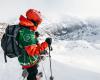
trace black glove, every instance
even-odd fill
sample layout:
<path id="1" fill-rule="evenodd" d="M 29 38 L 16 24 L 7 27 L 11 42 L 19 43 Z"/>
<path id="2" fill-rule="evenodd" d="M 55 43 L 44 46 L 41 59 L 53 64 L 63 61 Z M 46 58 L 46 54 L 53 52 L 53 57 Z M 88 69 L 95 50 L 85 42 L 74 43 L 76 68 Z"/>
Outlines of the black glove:
<path id="1" fill-rule="evenodd" d="M 52 38 L 46 38 L 46 40 L 45 40 L 48 44 L 50 46 L 52 42 Z"/>
<path id="2" fill-rule="evenodd" d="M 37 30 L 35 33 L 36 38 L 37 36 L 38 38 L 40 34 Z"/>

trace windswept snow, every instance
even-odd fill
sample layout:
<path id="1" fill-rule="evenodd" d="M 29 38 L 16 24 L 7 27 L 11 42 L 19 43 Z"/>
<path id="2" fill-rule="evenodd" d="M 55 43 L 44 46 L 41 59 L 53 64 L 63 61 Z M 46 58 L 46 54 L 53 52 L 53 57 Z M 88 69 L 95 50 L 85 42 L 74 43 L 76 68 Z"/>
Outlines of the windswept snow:
<path id="1" fill-rule="evenodd" d="M 99 61 L 100 55 L 100 50 L 99 50 L 96 48 L 92 46 L 91 47 L 91 43 L 87 43 L 89 42 L 78 40 L 80 41 L 61 41 L 56 44 L 54 48 L 54 52 L 52 52 L 56 54 L 52 54 L 54 55 L 52 56 L 54 60 L 56 60 L 65 64 L 73 65 L 77 67 L 78 67 L 92 71 L 100 73 L 100 65 Z M 57 50 L 58 48 L 58 52 L 57 54 L 55 50 Z M 57 45 L 59 46 L 56 46 Z M 100 46 L 99 47 L 100 49 Z"/>

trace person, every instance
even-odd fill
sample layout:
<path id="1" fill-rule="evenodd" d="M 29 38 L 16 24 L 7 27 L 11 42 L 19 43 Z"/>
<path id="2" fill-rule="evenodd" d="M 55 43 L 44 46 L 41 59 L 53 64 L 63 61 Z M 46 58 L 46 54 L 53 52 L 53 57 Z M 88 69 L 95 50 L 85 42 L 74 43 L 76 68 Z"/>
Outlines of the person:
<path id="1" fill-rule="evenodd" d="M 37 72 L 38 74 L 38 69 L 37 69 L 39 61 L 39 57 L 41 54 L 45 54 L 45 50 L 47 49 L 50 44 L 51 46 L 51 38 L 46 38 L 46 40 L 40 44 L 37 38 L 39 37 L 39 33 L 37 32 L 36 31 L 39 25 L 41 24 L 42 20 L 41 13 L 38 11 L 34 9 L 29 9 L 26 13 L 26 17 L 25 17 L 22 15 L 20 16 L 19 21 L 19 26 L 22 27 L 19 31 L 19 32 L 16 39 L 17 39 L 17 40 L 19 44 L 20 49 L 22 54 L 18 57 L 18 60 L 22 67 L 22 69 L 28 70 L 27 71 L 28 73 L 27 80 L 37 80 L 36 78 Z"/>

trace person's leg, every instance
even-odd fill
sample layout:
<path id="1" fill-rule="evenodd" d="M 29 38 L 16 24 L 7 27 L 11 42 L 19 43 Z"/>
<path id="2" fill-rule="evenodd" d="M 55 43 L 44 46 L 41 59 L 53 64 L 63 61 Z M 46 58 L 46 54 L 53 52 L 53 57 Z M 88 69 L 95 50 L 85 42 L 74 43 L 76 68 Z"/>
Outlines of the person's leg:
<path id="1" fill-rule="evenodd" d="M 36 76 L 38 72 L 37 67 L 38 66 L 34 66 L 32 67 L 27 69 L 27 70 L 29 74 L 27 78 L 27 80 L 36 80 Z"/>

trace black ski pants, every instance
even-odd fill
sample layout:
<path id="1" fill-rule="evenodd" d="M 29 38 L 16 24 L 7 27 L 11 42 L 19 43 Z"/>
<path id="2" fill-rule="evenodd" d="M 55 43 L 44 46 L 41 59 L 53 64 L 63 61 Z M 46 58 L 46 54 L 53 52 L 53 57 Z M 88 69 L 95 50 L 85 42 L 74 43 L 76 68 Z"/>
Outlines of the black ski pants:
<path id="1" fill-rule="evenodd" d="M 27 80 L 36 80 L 36 76 L 38 72 L 37 65 L 35 65 L 32 67 L 27 69 L 28 75 Z"/>

